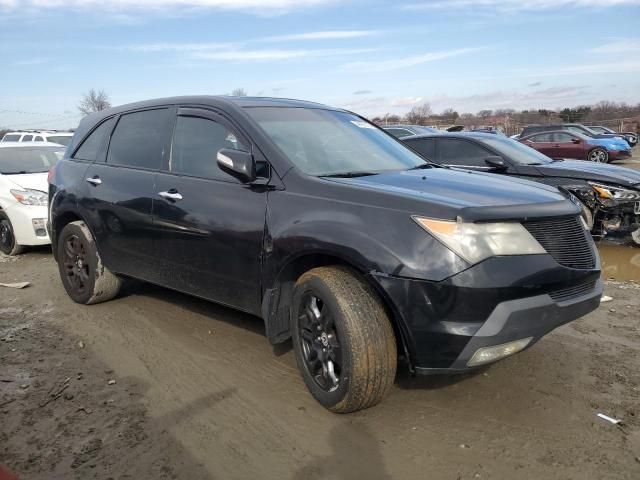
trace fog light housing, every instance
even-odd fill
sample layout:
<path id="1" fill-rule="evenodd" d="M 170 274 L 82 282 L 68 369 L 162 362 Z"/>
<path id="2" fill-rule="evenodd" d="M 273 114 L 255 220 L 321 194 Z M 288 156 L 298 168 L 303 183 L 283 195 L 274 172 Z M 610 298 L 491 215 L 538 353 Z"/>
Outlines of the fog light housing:
<path id="1" fill-rule="evenodd" d="M 37 237 L 46 237 L 47 235 L 46 224 L 46 219 L 42 218 L 38 218 L 36 219 L 32 219 L 32 224 L 34 232 Z"/>
<path id="2" fill-rule="evenodd" d="M 532 341 L 533 337 L 526 338 L 494 346 L 484 347 L 477 350 L 467 364 L 470 367 L 478 366 L 496 361 L 502 358 L 512 355 L 521 351 Z"/>

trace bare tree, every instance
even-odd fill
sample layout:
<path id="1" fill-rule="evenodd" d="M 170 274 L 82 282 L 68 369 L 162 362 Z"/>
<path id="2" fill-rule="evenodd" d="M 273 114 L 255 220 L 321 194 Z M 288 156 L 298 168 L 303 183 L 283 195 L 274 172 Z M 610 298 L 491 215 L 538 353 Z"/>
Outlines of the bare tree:
<path id="1" fill-rule="evenodd" d="M 82 98 L 78 106 L 78 110 L 84 115 L 107 109 L 111 107 L 110 99 L 105 91 L 103 90 L 96 91 L 95 89 L 91 89 L 88 93 L 83 94 Z"/>
<path id="2" fill-rule="evenodd" d="M 425 104 L 415 106 L 407 113 L 405 118 L 408 123 L 413 124 L 420 124 L 425 123 L 428 118 L 432 115 L 432 111 L 431 107 L 429 103 L 423 103 Z"/>
<path id="3" fill-rule="evenodd" d="M 247 96 L 247 93 L 245 89 L 243 88 L 237 88 L 233 90 L 230 95 L 232 96 L 241 97 Z"/>

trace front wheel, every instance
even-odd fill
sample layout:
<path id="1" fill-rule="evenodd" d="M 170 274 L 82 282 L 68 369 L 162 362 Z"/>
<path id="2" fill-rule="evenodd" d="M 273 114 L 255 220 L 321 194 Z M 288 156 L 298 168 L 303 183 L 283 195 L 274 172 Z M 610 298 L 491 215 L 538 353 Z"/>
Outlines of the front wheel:
<path id="1" fill-rule="evenodd" d="M 6 255 L 12 256 L 20 254 L 23 250 L 23 246 L 18 244 L 16 240 L 12 224 L 8 217 L 5 213 L 0 211 L 0 251 Z"/>
<path id="2" fill-rule="evenodd" d="M 61 231 L 58 243 L 58 264 L 60 276 L 64 287 L 70 297 L 76 302 L 82 304 L 95 304 L 109 300 L 116 296 L 121 286 L 121 280 L 108 269 L 103 264 L 92 234 L 84 222 L 80 221 L 68 223 Z"/>
<path id="3" fill-rule="evenodd" d="M 600 148 L 596 148 L 589 152 L 588 159 L 593 162 L 600 163 L 608 163 L 609 159 L 609 153 L 604 149 Z"/>
<path id="4" fill-rule="evenodd" d="M 307 387 L 316 400 L 329 410 L 338 413 L 347 413 L 370 407 L 380 402 L 393 385 L 397 362 L 397 348 L 393 329 L 380 298 L 356 272 L 344 267 L 333 266 L 316 268 L 305 273 L 296 283 L 293 296 L 292 317 L 293 341 L 297 363 Z"/>

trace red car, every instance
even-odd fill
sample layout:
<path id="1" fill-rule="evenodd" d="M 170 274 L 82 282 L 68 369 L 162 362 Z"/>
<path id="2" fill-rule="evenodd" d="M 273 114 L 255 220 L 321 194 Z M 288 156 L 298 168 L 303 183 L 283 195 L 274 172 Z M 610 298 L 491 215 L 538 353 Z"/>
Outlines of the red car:
<path id="1" fill-rule="evenodd" d="M 596 139 L 574 131 L 559 130 L 532 134 L 518 139 L 521 142 L 552 158 L 562 158 L 587 160 L 602 163 L 631 157 L 631 150 L 628 144 L 623 139 Z"/>

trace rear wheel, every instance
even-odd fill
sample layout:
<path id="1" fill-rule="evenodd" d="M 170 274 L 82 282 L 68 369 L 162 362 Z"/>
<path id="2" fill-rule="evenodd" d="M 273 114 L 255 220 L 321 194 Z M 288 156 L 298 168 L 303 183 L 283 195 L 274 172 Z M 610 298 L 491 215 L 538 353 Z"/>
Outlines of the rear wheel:
<path id="1" fill-rule="evenodd" d="M 391 387 L 395 378 L 397 359 L 396 343 L 393 329 L 380 299 L 367 283 L 356 273 L 344 267 L 321 267 L 309 271 L 300 277 L 295 286 L 292 313 L 293 340 L 297 363 L 307 387 L 316 400 L 329 410 L 338 413 L 346 413 L 370 407 L 380 402 Z"/>
<path id="2" fill-rule="evenodd" d="M 25 248 L 17 243 L 12 225 L 8 217 L 5 213 L 0 211 L 0 251 L 5 254 L 11 256 L 20 254 L 23 250 Z"/>
<path id="3" fill-rule="evenodd" d="M 59 271 L 63 285 L 68 294 L 75 302 L 83 304 L 91 304 L 100 303 L 111 299 L 117 295 L 121 285 L 121 280 L 103 265 L 92 234 L 84 222 L 80 221 L 68 223 L 61 231 L 58 243 L 58 263 Z"/>
<path id="4" fill-rule="evenodd" d="M 597 148 L 590 151 L 588 155 L 588 160 L 598 163 L 608 163 L 609 159 L 609 154 L 605 149 Z"/>

